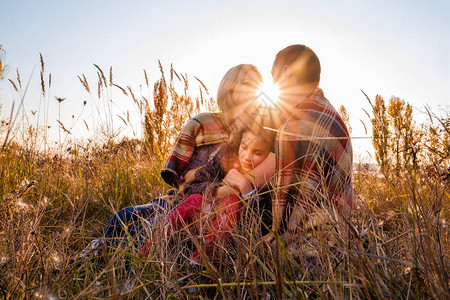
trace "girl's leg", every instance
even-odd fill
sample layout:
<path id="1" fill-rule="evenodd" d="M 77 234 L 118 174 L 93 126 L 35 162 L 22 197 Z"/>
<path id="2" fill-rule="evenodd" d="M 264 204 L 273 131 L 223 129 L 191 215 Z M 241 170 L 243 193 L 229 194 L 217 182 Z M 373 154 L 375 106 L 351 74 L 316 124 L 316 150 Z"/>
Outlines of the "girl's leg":
<path id="1" fill-rule="evenodd" d="M 241 209 L 243 206 L 238 196 L 230 196 L 221 203 L 218 209 L 219 211 L 216 219 L 213 224 L 213 232 L 206 235 L 205 240 L 213 242 L 219 239 L 225 239 L 231 236 L 231 232 L 234 226 L 237 222 L 239 220 Z"/>
<path id="2" fill-rule="evenodd" d="M 200 213 L 202 209 L 203 201 L 203 196 L 199 194 L 192 194 L 183 200 L 181 203 L 159 227 L 158 235 L 162 233 L 164 226 L 168 224 L 167 234 L 171 235 L 173 229 L 180 228 L 182 225 L 191 223 Z M 152 239 L 149 239 L 144 245 L 142 249 L 142 255 L 148 255 Z"/>
<path id="3" fill-rule="evenodd" d="M 226 240 L 231 236 L 231 232 L 233 228 L 239 219 L 240 215 L 241 209 L 243 205 L 238 196 L 230 196 L 222 202 L 218 208 L 219 212 L 218 211 L 217 217 L 213 224 L 213 228 L 212 232 L 207 233 L 204 239 L 202 249 L 206 256 L 212 256 L 214 251 L 214 243 L 219 240 Z M 192 253 L 191 258 L 193 262 L 201 264 L 202 260 L 198 249 Z"/>
<path id="4" fill-rule="evenodd" d="M 199 194 L 192 194 L 183 200 L 181 204 L 176 208 L 170 216 L 168 220 L 170 227 L 168 228 L 179 228 L 184 224 L 188 224 L 192 222 L 195 217 L 199 215 L 202 209 L 203 201 L 203 196 Z"/>
<path id="5" fill-rule="evenodd" d="M 135 238 L 140 239 L 139 235 L 144 233 L 143 231 L 150 229 L 153 224 L 155 217 L 162 214 L 167 206 L 167 204 L 164 200 L 157 198 L 151 203 L 143 205 L 127 207 L 121 210 L 112 216 L 107 223 L 104 230 L 104 235 L 110 245 L 111 244 L 117 246 L 119 245 L 118 240 L 123 238 L 128 235 Z"/>

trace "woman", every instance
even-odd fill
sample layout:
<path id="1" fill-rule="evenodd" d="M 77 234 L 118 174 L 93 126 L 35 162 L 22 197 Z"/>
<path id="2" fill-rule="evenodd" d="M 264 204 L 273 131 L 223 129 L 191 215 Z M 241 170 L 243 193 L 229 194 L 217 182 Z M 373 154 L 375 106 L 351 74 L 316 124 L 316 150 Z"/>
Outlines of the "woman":
<path id="1" fill-rule="evenodd" d="M 165 209 L 183 199 L 182 191 L 185 184 L 194 178 L 195 171 L 207 163 L 214 155 L 222 144 L 227 142 L 230 136 L 240 130 L 244 125 L 249 123 L 257 112 L 254 100 L 256 99 L 258 88 L 262 81 L 262 77 L 254 65 L 242 64 L 230 69 L 224 76 L 218 88 L 217 101 L 220 112 L 210 113 L 202 113 L 192 118 L 184 127 L 178 137 L 161 172 L 161 176 L 164 181 L 176 189 L 164 197 L 155 199 L 152 203 L 144 205 L 128 207 L 113 215 L 105 227 L 104 234 L 108 241 L 118 246 L 117 239 L 123 240 L 128 234 L 138 242 L 142 241 L 149 235 L 145 233 L 152 227 L 156 217 L 166 215 Z M 249 191 L 239 191 L 244 195 Z M 230 194 L 234 192 L 230 187 Z"/>
<path id="2" fill-rule="evenodd" d="M 204 236 L 201 240 L 202 250 L 207 257 L 213 257 L 216 241 L 225 242 L 229 240 L 232 232 L 240 218 L 244 204 L 242 200 L 247 199 L 258 193 L 257 189 L 247 194 L 242 194 L 241 190 L 246 190 L 253 187 L 239 189 L 240 197 L 233 191 L 227 190 L 228 186 L 223 184 L 222 180 L 230 169 L 237 169 L 244 174 L 249 172 L 262 163 L 272 150 L 275 137 L 275 133 L 264 129 L 264 126 L 271 126 L 270 120 L 262 118 L 257 118 L 231 139 L 227 144 L 222 144 L 219 150 L 208 163 L 195 172 L 195 178 L 186 184 L 183 191 L 185 197 L 178 206 L 160 225 L 158 234 L 163 234 L 162 227 L 167 227 L 166 235 L 171 237 L 176 229 L 181 229 L 185 226 L 192 225 L 197 229 L 202 228 L 204 224 L 200 225 L 205 217 L 211 221 L 201 232 L 197 237 Z M 196 264 L 202 263 L 199 248 L 190 255 L 190 261 Z M 143 252 L 148 255 L 147 245 Z M 245 178 L 244 183 L 251 184 Z"/>

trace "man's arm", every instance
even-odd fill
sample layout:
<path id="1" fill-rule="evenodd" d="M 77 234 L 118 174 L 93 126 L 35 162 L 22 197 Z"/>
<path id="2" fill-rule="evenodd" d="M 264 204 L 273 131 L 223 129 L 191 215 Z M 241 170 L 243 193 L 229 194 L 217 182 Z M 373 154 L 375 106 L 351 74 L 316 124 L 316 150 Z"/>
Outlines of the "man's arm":
<path id="1" fill-rule="evenodd" d="M 267 186 L 270 181 L 275 173 L 275 154 L 271 151 L 263 162 L 252 170 L 247 174 L 246 173 L 246 178 L 253 183 L 254 187 L 261 188 Z"/>

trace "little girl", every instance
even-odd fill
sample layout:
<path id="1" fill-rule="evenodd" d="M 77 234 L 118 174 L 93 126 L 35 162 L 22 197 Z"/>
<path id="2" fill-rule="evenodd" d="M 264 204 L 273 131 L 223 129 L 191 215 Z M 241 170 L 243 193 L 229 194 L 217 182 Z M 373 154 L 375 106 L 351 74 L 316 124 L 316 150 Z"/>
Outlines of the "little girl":
<path id="1" fill-rule="evenodd" d="M 208 163 L 196 171 L 195 178 L 185 186 L 183 192 L 186 197 L 176 209 L 172 212 L 161 226 L 168 226 L 168 236 L 175 230 L 196 221 L 205 210 L 211 211 L 210 215 L 215 216 L 212 226 L 206 230 L 203 240 L 202 250 L 206 256 L 212 256 L 215 248 L 215 241 L 229 238 L 230 232 L 240 216 L 243 205 L 241 201 L 256 194 L 256 189 L 247 194 L 238 196 L 239 191 L 234 190 L 230 187 L 223 185 L 222 180 L 230 170 L 236 169 L 242 173 L 248 172 L 261 163 L 273 149 L 274 133 L 268 130 L 263 129 L 263 124 L 254 122 L 251 126 L 244 128 L 237 136 L 232 138 L 229 144 L 223 145 Z M 190 257 L 191 262 L 201 264 L 200 250 L 196 249 Z M 251 184 L 249 181 L 242 184 Z"/>

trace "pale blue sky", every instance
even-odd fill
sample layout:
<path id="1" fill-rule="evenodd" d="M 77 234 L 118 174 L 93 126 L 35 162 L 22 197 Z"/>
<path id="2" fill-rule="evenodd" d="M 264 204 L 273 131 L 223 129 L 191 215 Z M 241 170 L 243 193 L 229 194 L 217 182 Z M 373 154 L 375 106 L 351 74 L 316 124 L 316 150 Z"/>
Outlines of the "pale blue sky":
<path id="1" fill-rule="evenodd" d="M 372 99 L 378 93 L 388 100 L 393 94 L 420 108 L 427 103 L 433 107 L 449 105 L 450 75 L 450 1 L 245 1 L 89 1 L 0 1 L 3 13 L 0 19 L 0 42 L 6 51 L 6 62 L 10 67 L 9 77 L 15 78 L 15 70 L 19 68 L 23 82 L 35 70 L 25 104 L 26 110 L 37 109 L 39 102 L 39 51 L 44 55 L 47 75 L 51 71 L 53 84 L 51 96 L 67 97 L 61 109 L 62 119 L 70 121 L 72 115 L 80 112 L 83 100 L 90 100 L 75 75 L 84 74 L 95 83 L 96 75 L 92 63 L 96 63 L 106 71 L 113 65 L 115 82 L 123 86 L 130 85 L 137 90 L 144 82 L 142 68 L 147 69 L 152 82 L 158 77 L 157 64 L 159 58 L 165 67 L 172 63 L 177 71 L 193 76 L 197 76 L 207 85 L 214 97 L 220 79 L 229 68 L 240 63 L 253 63 L 267 76 L 277 51 L 291 44 L 300 43 L 308 45 L 318 54 L 322 64 L 322 86 L 326 96 L 337 108 L 342 104 L 348 108 L 355 136 L 364 134 L 359 118 L 368 121 L 361 110 L 369 106 L 359 89 L 363 89 Z M 3 116 L 10 110 L 13 100 L 19 100 L 6 80 L 0 83 L 0 100 Z M 116 91 L 112 99 L 125 111 L 133 108 L 120 99 L 120 92 Z M 73 129 L 77 138 L 86 137 L 82 121 Z M 365 150 L 370 142 L 354 141 L 355 149 Z M 89 119 L 90 112 L 85 111 L 81 119 Z M 52 112 L 57 114 L 56 100 Z"/>

